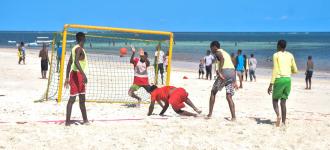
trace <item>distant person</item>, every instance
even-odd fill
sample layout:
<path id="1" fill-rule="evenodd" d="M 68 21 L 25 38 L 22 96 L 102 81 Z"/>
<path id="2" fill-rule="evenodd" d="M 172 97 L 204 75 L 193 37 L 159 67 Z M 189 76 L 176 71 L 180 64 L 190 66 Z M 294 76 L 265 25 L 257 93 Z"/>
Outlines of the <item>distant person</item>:
<path id="1" fill-rule="evenodd" d="M 66 74 L 65 86 L 66 88 L 69 84 L 70 86 L 70 96 L 69 100 L 67 104 L 66 113 L 66 121 L 65 125 L 68 126 L 71 124 L 71 117 L 72 107 L 76 99 L 76 96 L 79 96 L 79 104 L 83 119 L 83 123 L 85 124 L 89 124 L 85 104 L 86 90 L 85 88 L 88 80 L 87 79 L 86 72 L 88 68 L 87 59 L 87 54 L 84 48 L 85 38 L 85 34 L 82 32 L 78 32 L 76 35 L 76 40 L 77 44 L 72 48 L 70 57 L 67 65 Z"/>
<path id="2" fill-rule="evenodd" d="M 255 75 L 257 64 L 257 60 L 254 56 L 254 54 L 251 54 L 250 57 L 248 65 L 249 65 L 249 73 L 251 83 L 253 80 L 253 78 L 256 83 L 256 75 Z"/>
<path id="3" fill-rule="evenodd" d="M 199 69 L 198 74 L 199 72 L 199 79 L 203 79 L 204 73 L 204 69 L 205 67 L 203 59 L 200 60 Z M 202 74 L 202 78 L 200 78 L 200 77 Z"/>
<path id="4" fill-rule="evenodd" d="M 311 89 L 311 84 L 312 84 L 311 80 L 313 73 L 314 68 L 314 64 L 312 60 L 312 56 L 308 56 L 307 64 L 306 73 L 305 72 L 306 78 L 305 77 L 306 84 L 306 88 L 304 89 Z"/>
<path id="5" fill-rule="evenodd" d="M 60 66 L 62 54 L 62 47 L 58 41 L 57 46 L 57 72 L 60 72 Z"/>
<path id="6" fill-rule="evenodd" d="M 24 65 L 25 64 L 26 50 L 24 46 L 24 42 L 21 42 L 18 48 L 18 52 L 19 60 L 18 64 L 21 64 L 22 60 Z"/>
<path id="7" fill-rule="evenodd" d="M 230 120 L 234 121 L 236 120 L 235 109 L 235 105 L 232 98 L 235 92 L 235 89 L 237 89 L 236 79 L 235 68 L 230 58 L 230 56 L 225 50 L 221 49 L 220 48 L 220 43 L 217 41 L 213 41 L 210 45 L 211 50 L 215 57 L 219 62 L 219 66 L 217 72 L 217 78 L 213 85 L 211 92 L 211 94 L 209 104 L 209 114 L 206 116 L 210 118 L 212 115 L 215 99 L 217 92 L 222 90 L 225 86 L 226 90 L 226 97 L 230 110 L 232 119 Z"/>
<path id="8" fill-rule="evenodd" d="M 132 55 L 130 59 L 130 63 L 133 64 L 134 68 L 134 78 L 133 83 L 128 92 L 128 95 L 138 100 L 138 102 L 136 106 L 139 107 L 141 103 L 141 98 L 134 93 L 139 90 L 142 86 L 148 93 L 149 91 L 149 84 L 148 73 L 147 69 L 150 65 L 150 63 L 148 59 L 148 55 L 146 51 L 145 53 L 142 48 L 139 49 L 139 53 L 140 57 L 134 57 L 136 52 L 136 50 L 134 46 L 131 46 L 132 54 Z"/>
<path id="9" fill-rule="evenodd" d="M 239 88 L 243 88 L 242 82 L 243 80 L 243 74 L 245 69 L 244 68 L 244 58 L 242 54 L 242 50 L 239 49 L 237 52 L 236 61 L 236 71 L 237 75 L 239 78 L 240 84 Z"/>
<path id="10" fill-rule="evenodd" d="M 273 56 L 273 68 L 272 77 L 268 90 L 268 94 L 272 93 L 273 105 L 274 110 L 277 116 L 276 124 L 277 128 L 280 124 L 281 118 L 282 115 L 282 122 L 285 126 L 286 116 L 286 100 L 288 99 L 291 89 L 291 74 L 299 72 L 298 71 L 294 57 L 291 53 L 286 51 L 286 47 L 287 43 L 285 40 L 279 40 L 277 46 L 277 51 Z M 280 116 L 278 105 L 278 101 L 280 100 L 281 102 L 281 114 Z"/>
<path id="11" fill-rule="evenodd" d="M 236 58 L 235 53 L 231 53 L 231 56 L 230 54 L 232 62 L 235 67 L 236 70 Z"/>
<path id="12" fill-rule="evenodd" d="M 245 81 L 247 81 L 249 69 L 249 65 L 247 55 L 244 54 L 243 56 L 244 60 L 244 68 L 245 70 L 244 71 L 246 80 Z M 244 78 L 242 79 L 244 80 Z"/>
<path id="13" fill-rule="evenodd" d="M 169 53 L 167 50 L 166 55 L 164 60 L 165 72 L 167 72 L 168 68 L 168 61 L 169 57 Z"/>
<path id="14" fill-rule="evenodd" d="M 43 46 L 39 53 L 39 58 L 41 58 L 41 71 L 42 79 L 46 79 L 46 75 L 48 70 L 49 59 L 48 55 L 48 51 L 45 43 L 43 43 Z"/>
<path id="15" fill-rule="evenodd" d="M 163 51 L 161 50 L 161 46 L 159 45 L 157 45 L 155 53 L 154 65 L 155 71 L 155 76 L 157 75 L 158 77 L 158 73 L 159 71 L 161 75 L 161 79 L 163 85 L 164 83 L 163 84 L 164 78 L 164 63 L 165 55 Z M 157 71 L 156 69 L 157 67 Z M 159 66 L 156 66 L 157 65 Z"/>
<path id="16" fill-rule="evenodd" d="M 211 81 L 212 79 L 212 65 L 214 61 L 214 56 L 212 55 L 210 50 L 207 50 L 206 56 L 204 58 L 205 65 L 206 71 L 206 80 L 210 79 Z"/>
<path id="17" fill-rule="evenodd" d="M 163 108 L 159 115 L 163 116 L 166 111 L 170 105 L 177 114 L 184 116 L 196 116 L 198 115 L 181 109 L 185 107 L 185 103 L 186 104 L 192 108 L 193 108 L 193 110 L 199 114 L 203 112 L 196 108 L 192 102 L 188 97 L 188 94 L 185 89 L 172 86 L 165 86 L 161 88 L 156 88 L 158 87 L 154 85 L 150 87 L 151 95 L 151 102 L 149 106 L 148 116 L 152 115 L 154 109 L 154 105 L 156 101 L 158 102 L 162 101 L 166 104 L 161 108 Z"/>

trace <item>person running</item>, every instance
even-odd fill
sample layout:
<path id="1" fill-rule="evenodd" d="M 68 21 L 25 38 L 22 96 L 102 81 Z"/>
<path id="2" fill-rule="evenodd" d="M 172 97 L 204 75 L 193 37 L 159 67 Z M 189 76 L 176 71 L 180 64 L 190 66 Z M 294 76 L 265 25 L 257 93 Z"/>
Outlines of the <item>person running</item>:
<path id="1" fill-rule="evenodd" d="M 46 75 L 48 70 L 49 57 L 48 56 L 48 51 L 45 43 L 43 43 L 43 47 L 40 51 L 39 54 L 39 58 L 41 58 L 41 71 L 42 79 L 46 79 Z"/>
<path id="2" fill-rule="evenodd" d="M 212 55 L 210 50 L 207 50 L 206 56 L 204 58 L 205 65 L 206 71 L 206 80 L 210 79 L 211 81 L 212 79 L 212 65 L 214 61 L 214 56 Z"/>
<path id="3" fill-rule="evenodd" d="M 244 70 L 244 58 L 242 54 L 242 50 L 239 49 L 237 52 L 236 63 L 236 69 L 237 75 L 239 78 L 240 85 L 239 88 L 243 88 L 243 83 L 242 85 Z"/>
<path id="4" fill-rule="evenodd" d="M 22 60 L 24 65 L 25 64 L 26 50 L 24 46 L 25 45 L 24 42 L 21 42 L 18 48 L 18 50 L 19 62 L 17 63 L 21 64 Z"/>
<path id="5" fill-rule="evenodd" d="M 156 48 L 155 55 L 154 63 L 155 71 L 155 75 L 158 75 L 158 71 L 160 72 L 161 76 L 162 84 L 164 84 L 164 65 L 165 55 L 163 51 L 162 52 L 161 47 L 159 44 Z M 159 64 L 158 65 L 158 66 L 155 65 Z M 157 67 L 157 71 L 156 69 Z"/>
<path id="6" fill-rule="evenodd" d="M 291 89 L 291 74 L 299 72 L 298 71 L 294 57 L 291 53 L 286 51 L 286 47 L 287 43 L 285 40 L 279 40 L 277 44 L 277 52 L 273 54 L 273 66 L 272 77 L 268 90 L 268 94 L 272 94 L 273 107 L 277 117 L 276 124 L 277 128 L 280 124 L 281 118 L 282 115 L 282 122 L 285 126 L 286 116 L 286 100 L 288 99 Z M 278 105 L 278 101 L 280 100 L 281 102 L 281 114 L 280 116 Z"/>
<path id="7" fill-rule="evenodd" d="M 163 116 L 167 109 L 168 109 L 169 105 L 171 105 L 174 111 L 178 114 L 184 116 L 196 116 L 198 115 L 181 109 L 185 107 L 185 103 L 190 106 L 193 110 L 199 114 L 203 112 L 196 108 L 192 102 L 188 97 L 188 94 L 185 89 L 172 86 L 165 86 L 161 88 L 156 88 L 158 87 L 154 85 L 150 87 L 151 95 L 151 102 L 149 106 L 148 116 L 152 115 L 154 109 L 154 105 L 156 101 L 158 102 L 162 101 L 166 104 L 161 108 L 163 108 L 159 115 Z"/>
<path id="8" fill-rule="evenodd" d="M 57 45 L 57 65 L 56 69 L 57 67 L 57 72 L 60 72 L 60 66 L 62 54 L 62 47 L 59 42 L 55 45 Z"/>
<path id="9" fill-rule="evenodd" d="M 221 49 L 220 48 L 220 43 L 217 41 L 213 41 L 210 45 L 211 50 L 215 57 L 219 62 L 219 66 L 217 72 L 217 78 L 213 85 L 211 92 L 211 94 L 209 104 L 209 113 L 207 116 L 209 119 L 212 115 L 213 109 L 217 92 L 222 90 L 224 86 L 226 89 L 226 97 L 230 110 L 232 119 L 230 120 L 234 121 L 236 120 L 235 109 L 235 105 L 232 98 L 235 92 L 234 90 L 237 89 L 236 79 L 235 68 L 231 60 L 230 56 L 225 50 Z"/>
<path id="10" fill-rule="evenodd" d="M 134 58 L 136 51 L 135 47 L 131 45 L 132 55 L 130 59 L 130 63 L 133 64 L 134 68 L 134 77 L 133 84 L 130 88 L 128 92 L 128 95 L 138 100 L 138 102 L 135 106 L 139 107 L 141 102 L 141 98 L 135 94 L 135 91 L 139 90 L 142 86 L 148 93 L 149 91 L 149 84 L 147 68 L 150 66 L 150 63 L 148 59 L 148 55 L 146 51 L 145 53 L 141 47 L 139 52 L 140 56 L 140 58 Z"/>
<path id="11" fill-rule="evenodd" d="M 257 60 L 254 56 L 254 54 L 251 54 L 250 57 L 248 65 L 249 63 L 249 73 L 251 83 L 253 80 L 253 78 L 256 83 L 256 77 L 255 73 L 257 65 Z"/>
<path id="12" fill-rule="evenodd" d="M 305 77 L 306 84 L 306 88 L 304 89 L 311 89 L 311 82 L 312 84 L 311 79 L 313 74 L 314 64 L 312 60 L 312 56 L 308 56 L 307 64 L 306 73 L 305 71 L 306 79 Z"/>
<path id="13" fill-rule="evenodd" d="M 245 81 L 247 81 L 249 69 L 249 65 L 247 55 L 244 54 L 243 56 L 244 60 L 244 68 L 245 70 L 244 71 L 246 80 Z M 244 76 L 243 79 L 244 80 Z"/>
<path id="14" fill-rule="evenodd" d="M 204 72 L 204 68 L 205 68 L 203 59 L 201 59 L 200 61 L 199 68 L 199 72 L 198 70 L 199 75 L 199 79 L 201 79 L 200 77 L 202 74 L 202 78 L 203 80 Z"/>
<path id="15" fill-rule="evenodd" d="M 66 88 L 69 84 L 70 86 L 70 96 L 69 100 L 67 104 L 66 113 L 66 121 L 65 125 L 68 126 L 71 124 L 70 118 L 71 118 L 72 107 L 76 99 L 76 96 L 79 96 L 79 104 L 83 119 L 83 123 L 85 124 L 89 124 L 85 104 L 86 87 L 85 87 L 88 81 L 85 73 L 87 72 L 88 67 L 87 56 L 86 52 L 84 48 L 85 39 L 85 35 L 83 32 L 79 32 L 76 34 L 76 38 L 77 44 L 72 48 L 71 53 L 68 64 L 67 63 L 66 75 L 65 86 Z"/>

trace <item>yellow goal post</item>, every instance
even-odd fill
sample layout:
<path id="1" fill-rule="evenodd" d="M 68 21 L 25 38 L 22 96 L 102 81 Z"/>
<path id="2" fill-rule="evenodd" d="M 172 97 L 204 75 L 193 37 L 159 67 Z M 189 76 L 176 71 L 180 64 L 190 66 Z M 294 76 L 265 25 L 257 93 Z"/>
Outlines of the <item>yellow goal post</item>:
<path id="1" fill-rule="evenodd" d="M 168 55 L 168 64 L 166 76 L 166 81 L 165 83 L 167 86 L 170 85 L 171 68 L 173 44 L 173 34 L 172 32 L 168 32 L 151 30 L 142 30 L 138 29 L 120 28 L 109 27 L 99 26 L 81 25 L 75 24 L 65 24 L 64 27 L 62 34 L 62 48 L 60 64 L 60 68 L 58 86 L 57 101 L 59 104 L 62 100 L 62 95 L 64 86 L 65 70 L 64 72 L 65 66 L 65 60 L 67 48 L 67 42 L 68 30 L 71 29 L 77 29 L 82 30 L 87 29 L 85 30 L 105 31 L 109 31 L 119 33 L 128 33 L 137 34 L 154 35 L 158 35 L 167 36 L 169 40 Z M 92 100 L 88 100 L 88 99 L 85 101 L 94 101 Z M 54 43 L 53 41 L 53 45 L 54 47 Z M 157 75 L 156 80 L 158 76 L 159 75 Z"/>

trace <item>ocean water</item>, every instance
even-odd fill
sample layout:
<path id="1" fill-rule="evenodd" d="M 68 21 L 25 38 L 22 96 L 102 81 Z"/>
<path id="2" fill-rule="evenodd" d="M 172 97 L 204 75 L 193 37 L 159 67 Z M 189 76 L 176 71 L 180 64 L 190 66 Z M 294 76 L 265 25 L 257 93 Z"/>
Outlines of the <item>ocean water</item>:
<path id="1" fill-rule="evenodd" d="M 258 67 L 265 68 L 270 68 L 272 64 L 270 60 L 273 54 L 276 50 L 276 46 L 277 40 L 282 39 L 287 40 L 287 50 L 291 52 L 295 57 L 299 70 L 305 70 L 306 61 L 308 56 L 312 55 L 315 65 L 315 70 L 320 70 L 330 72 L 330 32 L 292 32 L 288 33 L 284 32 L 283 33 L 277 32 L 232 32 L 212 32 L 208 33 L 204 32 L 175 32 L 174 35 L 175 39 L 175 43 L 173 51 L 173 59 L 176 60 L 191 62 L 198 62 L 205 54 L 209 47 L 210 42 L 214 40 L 220 41 L 221 47 L 230 53 L 236 53 L 237 49 L 242 49 L 244 54 L 249 55 L 253 53 L 259 62 Z M 8 43 L 8 41 L 16 41 L 18 42 L 23 41 L 27 43 L 35 41 L 36 37 L 48 37 L 52 40 L 53 32 L 40 32 L 0 31 L 0 47 L 15 47 L 14 43 Z M 95 40 L 87 39 L 86 48 L 90 51 L 108 54 L 106 53 L 118 54 L 118 49 L 122 47 L 129 47 L 127 46 L 133 43 L 130 42 L 118 41 L 115 45 L 110 41 Z M 147 43 L 139 42 L 134 44 L 137 47 L 142 47 L 147 51 L 151 53 L 155 50 L 155 43 Z M 159 39 L 159 37 L 148 36 L 148 38 L 155 39 Z M 165 44 L 162 48 L 166 50 L 169 47 Z"/>

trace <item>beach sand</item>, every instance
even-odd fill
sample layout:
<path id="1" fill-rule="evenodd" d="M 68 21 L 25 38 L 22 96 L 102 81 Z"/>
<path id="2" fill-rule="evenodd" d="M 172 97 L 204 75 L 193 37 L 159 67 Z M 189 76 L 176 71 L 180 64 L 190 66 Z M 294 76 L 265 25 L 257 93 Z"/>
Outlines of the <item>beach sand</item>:
<path id="1" fill-rule="evenodd" d="M 40 62 L 37 51 L 27 51 L 26 65 L 18 65 L 16 49 L 0 49 L 0 96 L 0 134 L 0 149 L 190 149 L 315 149 L 330 149 L 330 80 L 325 78 L 318 78 L 318 76 L 329 76 L 329 74 L 316 72 L 313 81 L 313 90 L 306 90 L 302 72 L 298 75 L 293 77 L 292 92 L 287 103 L 287 126 L 276 128 L 274 124 L 275 116 L 272 106 L 271 97 L 266 93 L 270 80 L 270 69 L 257 69 L 257 82 L 244 82 L 244 89 L 237 91 L 234 97 L 237 118 L 236 122 L 228 121 L 230 114 L 224 91 L 218 93 L 212 119 L 203 119 L 208 112 L 209 98 L 213 81 L 201 80 L 197 79 L 197 70 L 186 69 L 177 67 L 172 69 L 171 85 L 185 88 L 194 104 L 203 111 L 201 117 L 179 117 L 170 107 L 166 113 L 167 117 L 154 116 L 146 117 L 148 105 L 143 105 L 139 108 L 127 108 L 119 104 L 91 103 L 86 104 L 88 116 L 91 121 L 91 125 L 74 125 L 67 127 L 62 124 L 37 122 L 48 120 L 65 120 L 66 101 L 59 104 L 53 101 L 35 103 L 33 101 L 41 98 L 46 89 L 47 80 L 40 79 Z M 74 104 L 72 115 L 72 119 L 82 119 L 78 104 Z M 160 106 L 156 106 L 155 113 L 161 112 Z M 183 80 L 183 76 L 187 76 L 189 79 Z M 193 111 L 187 106 L 186 110 Z M 304 67 L 299 69 L 303 71 Z"/>

